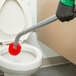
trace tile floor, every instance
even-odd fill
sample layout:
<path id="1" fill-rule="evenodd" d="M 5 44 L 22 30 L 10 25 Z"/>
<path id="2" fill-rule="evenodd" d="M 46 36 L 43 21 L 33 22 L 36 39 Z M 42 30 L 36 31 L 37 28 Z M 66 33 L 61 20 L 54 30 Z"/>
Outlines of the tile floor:
<path id="1" fill-rule="evenodd" d="M 31 76 L 76 76 L 76 65 L 71 64 L 73 63 L 69 63 L 67 64 L 61 65 L 50 67 L 42 68 L 40 69 L 34 74 Z M 0 76 L 3 76 L 1 73 Z"/>
<path id="2" fill-rule="evenodd" d="M 76 66 L 70 63 L 68 64 L 60 65 L 58 66 L 48 67 L 40 69 L 39 68 L 39 72 L 38 70 L 34 75 L 31 76 L 76 76 Z"/>

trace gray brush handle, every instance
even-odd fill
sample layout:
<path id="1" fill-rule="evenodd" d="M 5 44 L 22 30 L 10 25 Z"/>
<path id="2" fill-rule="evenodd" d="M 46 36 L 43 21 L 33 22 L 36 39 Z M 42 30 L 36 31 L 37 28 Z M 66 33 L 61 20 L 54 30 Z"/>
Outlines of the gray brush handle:
<path id="1" fill-rule="evenodd" d="M 27 33 L 37 29 L 44 26 L 57 20 L 57 19 L 56 15 L 54 15 L 50 17 L 49 18 L 42 21 L 34 26 L 31 27 L 17 34 L 17 35 L 14 42 L 14 48 L 16 49 L 18 43 L 21 36 Z"/>

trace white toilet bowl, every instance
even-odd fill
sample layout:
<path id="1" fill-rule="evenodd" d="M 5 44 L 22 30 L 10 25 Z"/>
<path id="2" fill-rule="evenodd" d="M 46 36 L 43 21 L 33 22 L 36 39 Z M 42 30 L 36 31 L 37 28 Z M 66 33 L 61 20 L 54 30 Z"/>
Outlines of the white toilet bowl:
<path id="1" fill-rule="evenodd" d="M 38 70 L 42 63 L 42 55 L 41 51 L 37 48 L 33 46 L 26 44 L 22 44 L 21 47 L 22 45 L 21 53 L 17 56 L 13 56 L 9 54 L 8 50 L 8 46 L 3 47 L 5 48 L 0 49 L 0 68 L 4 73 L 5 76 L 29 76 Z"/>
<path id="2" fill-rule="evenodd" d="M 8 43 L 13 42 L 18 32 L 19 32 L 32 26 L 32 15 L 29 7 L 26 2 L 26 0 L 1 0 L 0 3 L 0 43 L 2 43 L 1 47 L 2 46 L 1 48 L 0 46 L 0 70 L 2 70 L 3 71 L 5 76 L 29 76 L 35 72 L 36 71 L 37 71 L 40 66 L 42 62 L 42 56 L 41 51 L 37 48 L 33 46 L 27 44 L 23 44 L 23 41 L 27 39 L 28 39 L 30 33 L 27 34 L 22 37 L 21 37 L 20 41 L 22 42 L 21 45 L 22 49 L 21 47 L 21 53 L 17 56 L 13 56 L 8 53 L 8 45 L 6 44 L 10 44 Z"/>

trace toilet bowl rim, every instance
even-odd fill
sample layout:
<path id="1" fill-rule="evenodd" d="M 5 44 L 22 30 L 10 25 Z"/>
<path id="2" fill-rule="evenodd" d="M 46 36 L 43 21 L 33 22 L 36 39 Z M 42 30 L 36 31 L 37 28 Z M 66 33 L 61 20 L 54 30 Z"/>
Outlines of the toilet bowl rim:
<path id="1" fill-rule="evenodd" d="M 35 51 L 36 52 L 36 56 L 37 56 L 35 60 L 31 63 L 27 64 L 17 64 L 13 62 L 13 64 L 11 61 L 7 60 L 1 56 L 1 53 L 0 56 L 0 66 L 5 67 L 3 68 L 7 68 L 13 70 L 17 70 L 22 71 L 29 70 L 33 68 L 39 67 L 41 65 L 42 61 L 42 55 L 41 51 L 37 48 L 31 45 L 27 44 L 23 43 L 25 44 L 20 44 L 23 46 L 27 45 L 25 46 L 32 48 L 34 52 Z M 8 46 L 4 47 L 4 48 L 8 48 L 6 47 Z M 2 48 L 2 50 L 3 50 L 3 49 Z"/>

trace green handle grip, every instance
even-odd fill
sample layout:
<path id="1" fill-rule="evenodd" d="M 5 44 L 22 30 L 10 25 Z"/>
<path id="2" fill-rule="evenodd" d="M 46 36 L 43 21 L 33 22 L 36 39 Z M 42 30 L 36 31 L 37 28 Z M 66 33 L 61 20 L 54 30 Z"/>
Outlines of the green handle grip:
<path id="1" fill-rule="evenodd" d="M 61 3 L 67 6 L 73 6 L 75 4 L 75 0 L 60 0 Z"/>

